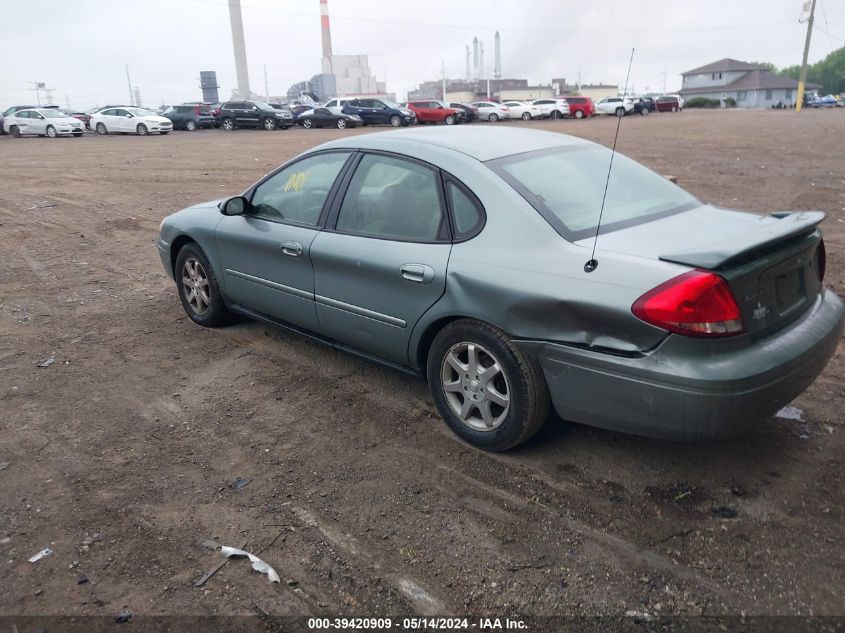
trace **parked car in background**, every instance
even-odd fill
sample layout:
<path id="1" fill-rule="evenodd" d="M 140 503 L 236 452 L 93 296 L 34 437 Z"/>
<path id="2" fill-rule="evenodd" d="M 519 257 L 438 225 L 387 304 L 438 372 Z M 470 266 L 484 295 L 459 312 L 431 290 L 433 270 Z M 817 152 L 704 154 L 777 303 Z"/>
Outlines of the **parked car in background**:
<path id="1" fill-rule="evenodd" d="M 81 137 L 84 133 L 84 125 L 82 121 L 66 114 L 58 109 L 35 108 L 18 110 L 4 117 L 3 125 L 5 132 L 16 138 L 23 136 L 46 136 L 52 138 L 71 135 Z"/>
<path id="2" fill-rule="evenodd" d="M 637 97 L 633 99 L 633 108 L 631 114 L 649 115 L 657 109 L 655 100 L 649 97 Z"/>
<path id="3" fill-rule="evenodd" d="M 539 99 L 533 101 L 533 105 L 537 106 L 540 110 L 543 118 L 561 119 L 570 116 L 571 112 L 570 106 L 567 100 L 562 98 L 556 98 L 554 99 Z"/>
<path id="4" fill-rule="evenodd" d="M 228 131 L 238 128 L 262 128 L 266 130 L 273 130 L 277 128 L 286 129 L 294 124 L 293 114 L 288 110 L 278 110 L 266 103 L 255 100 L 249 101 L 231 101 L 222 104 L 220 114 L 218 118 L 221 128 Z"/>
<path id="5" fill-rule="evenodd" d="M 301 115 L 307 112 L 313 111 L 315 108 L 315 106 L 306 104 L 298 104 L 290 106 L 290 110 L 294 116 L 295 119 Z"/>
<path id="6" fill-rule="evenodd" d="M 213 128 L 215 124 L 216 120 L 212 113 L 211 106 L 204 104 L 183 104 L 169 107 L 162 115 L 172 121 L 174 129 L 183 129 L 189 131 L 194 131 L 201 128 Z"/>
<path id="7" fill-rule="evenodd" d="M 340 97 L 338 98 L 334 98 L 329 100 L 322 106 L 328 109 L 332 112 L 336 114 L 340 114 L 343 110 L 343 106 L 352 101 L 357 99 L 354 97 Z"/>
<path id="8" fill-rule="evenodd" d="M 619 116 L 623 116 L 633 111 L 633 98 L 627 97 L 605 97 L 595 104 L 596 113 Z"/>
<path id="9" fill-rule="evenodd" d="M 83 112 L 78 112 L 71 110 L 62 109 L 61 111 L 68 116 L 75 118 L 81 121 L 86 129 L 90 129 L 90 114 Z"/>
<path id="10" fill-rule="evenodd" d="M 830 108 L 837 107 L 839 104 L 838 100 L 831 94 L 826 96 L 818 97 L 818 96 L 810 99 L 807 105 L 814 108 Z"/>
<path id="11" fill-rule="evenodd" d="M 407 103 L 407 108 L 415 114 L 419 123 L 443 123 L 450 125 L 466 120 L 463 111 L 448 107 L 437 101 L 433 100 L 426 100 L 424 101 L 412 101 Z"/>
<path id="12" fill-rule="evenodd" d="M 509 110 L 509 118 L 515 119 L 520 118 L 524 120 L 528 120 L 538 118 L 542 118 L 542 111 L 539 106 L 522 101 L 513 100 L 502 102 Z"/>
<path id="13" fill-rule="evenodd" d="M 119 107 L 100 110 L 92 115 L 90 124 L 97 133 L 103 135 L 114 133 L 122 133 L 137 134 L 142 136 L 157 133 L 165 135 L 174 129 L 171 120 L 144 108 L 132 107 Z"/>
<path id="14" fill-rule="evenodd" d="M 594 101 L 590 97 L 578 96 L 568 96 L 564 98 L 569 107 L 569 116 L 580 119 L 594 116 L 596 113 Z"/>
<path id="15" fill-rule="evenodd" d="M 473 107 L 477 109 L 480 120 L 494 122 L 509 118 L 509 108 L 506 106 L 500 103 L 489 101 L 479 101 L 469 104 Z"/>
<path id="16" fill-rule="evenodd" d="M 454 103 L 448 103 L 448 106 L 454 109 L 464 112 L 466 122 L 470 122 L 478 120 L 479 116 L 478 109 L 472 106 L 464 104 L 458 103 L 452 102 Z"/>
<path id="17" fill-rule="evenodd" d="M 58 108 L 58 106 L 50 106 L 28 105 L 17 105 L 9 107 L 0 114 L 0 134 L 6 133 L 4 131 L 3 122 L 5 118 L 11 115 L 20 110 L 36 109 L 43 108 L 50 108 L 48 109 Z"/>
<path id="18" fill-rule="evenodd" d="M 406 126 L 418 122 L 415 113 L 407 108 L 403 108 L 398 105 L 386 100 L 371 98 L 357 98 L 346 102 L 343 106 L 341 113 L 360 116 L 364 125 L 371 125 L 388 124 L 394 127 Z"/>
<path id="19" fill-rule="evenodd" d="M 163 218 L 157 242 L 161 262 L 189 319 L 203 327 L 223 326 L 230 311 L 307 334 L 335 347 L 425 376 L 438 412 L 459 438 L 489 451 L 507 450 L 537 433 L 552 406 L 562 419 L 646 436 L 689 441 L 735 434 L 768 418 L 805 390 L 826 366 L 841 340 L 845 311 L 836 291 L 824 286 L 825 254 L 818 211 L 764 216 L 711 207 L 654 171 L 616 153 L 612 180 L 606 178 L 611 149 L 552 131 L 463 127 L 358 135 L 326 143 L 289 161 L 237 196 L 198 204 Z M 603 223 L 593 272 L 584 271 L 594 241 L 603 198 Z M 332 434 L 326 425 L 312 432 Z"/>
<path id="20" fill-rule="evenodd" d="M 658 112 L 677 112 L 681 110 L 680 104 L 677 97 L 665 95 L 666 96 L 661 96 L 656 99 L 656 108 Z"/>
<path id="21" fill-rule="evenodd" d="M 682 95 L 676 94 L 671 94 L 667 95 L 664 96 L 674 97 L 678 102 L 679 108 L 679 110 L 683 110 L 685 107 L 685 100 Z"/>
<path id="22" fill-rule="evenodd" d="M 333 113 L 327 108 L 318 107 L 305 112 L 297 117 L 297 123 L 306 128 L 313 128 L 334 127 L 339 129 L 343 129 L 349 127 L 353 128 L 363 125 L 361 117 L 357 115 L 340 113 L 340 114 Z"/>

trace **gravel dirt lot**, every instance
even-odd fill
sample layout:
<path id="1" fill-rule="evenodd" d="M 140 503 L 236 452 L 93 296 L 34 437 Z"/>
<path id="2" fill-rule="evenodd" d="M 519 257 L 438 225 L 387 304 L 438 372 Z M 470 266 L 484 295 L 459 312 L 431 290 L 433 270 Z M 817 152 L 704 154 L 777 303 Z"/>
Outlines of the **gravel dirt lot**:
<path id="1" fill-rule="evenodd" d="M 845 615 L 843 352 L 841 348 L 819 380 L 793 404 L 803 411 L 803 420 L 772 419 L 749 435 L 715 443 L 681 445 L 595 430 L 553 418 L 526 446 L 506 454 L 486 454 L 461 443 L 440 422 L 424 383 L 267 326 L 247 321 L 219 330 L 203 330 L 187 319 L 153 245 L 161 218 L 185 205 L 240 192 L 269 170 L 301 151 L 342 134 L 369 133 L 370 128 L 353 131 L 320 130 L 176 132 L 166 137 L 88 136 L 50 140 L 0 138 L 3 186 L 0 190 L 0 461 L 9 465 L 0 471 L 0 615 L 243 614 L 305 615 L 516 614 L 619 615 L 633 611 L 652 614 Z M 690 111 L 624 119 L 618 148 L 714 204 L 756 211 L 819 209 L 826 212 L 827 282 L 841 296 L 845 291 L 845 111 Z M 261 554 L 283 578 L 273 585 L 242 561 L 230 561 L 200 589 L 192 584 L 220 561 L 220 555 L 200 545 L 206 538 Z M 611 145 L 616 123 L 611 117 L 588 120 L 504 123 L 565 132 Z M 55 553 L 33 564 L 27 559 L 46 546 Z M 252 480 L 242 489 L 232 486 L 238 476 Z"/>

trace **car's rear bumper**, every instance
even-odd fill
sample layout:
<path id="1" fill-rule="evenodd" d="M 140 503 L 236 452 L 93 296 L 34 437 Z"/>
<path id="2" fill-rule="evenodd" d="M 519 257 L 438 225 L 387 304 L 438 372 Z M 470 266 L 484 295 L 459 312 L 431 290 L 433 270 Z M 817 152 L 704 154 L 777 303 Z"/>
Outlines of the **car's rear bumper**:
<path id="1" fill-rule="evenodd" d="M 769 417 L 804 391 L 825 367 L 842 337 L 845 310 L 841 301 L 832 291 L 826 290 L 797 322 L 765 339 L 750 343 L 745 337 L 712 341 L 671 335 L 654 351 L 641 357 L 622 357 L 554 343 L 537 341 L 517 341 L 519 346 L 538 359 L 544 372 L 555 408 L 564 419 L 610 429 L 666 439 L 695 440 L 730 435 Z"/>

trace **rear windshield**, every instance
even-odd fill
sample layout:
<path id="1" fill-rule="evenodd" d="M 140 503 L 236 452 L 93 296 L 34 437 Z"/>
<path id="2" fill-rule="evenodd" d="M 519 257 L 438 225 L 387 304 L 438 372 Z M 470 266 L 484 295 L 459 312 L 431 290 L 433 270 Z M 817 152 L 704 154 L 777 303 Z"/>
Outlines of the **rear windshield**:
<path id="1" fill-rule="evenodd" d="M 602 220 L 601 233 L 609 232 L 694 208 L 700 204 L 694 197 L 662 176 L 618 153 L 614 156 L 609 182 L 607 178 L 612 151 L 597 145 L 577 145 L 525 153 L 494 160 L 485 163 L 520 193 L 564 238 L 573 241 L 595 234 L 607 182 L 607 193 Z"/>

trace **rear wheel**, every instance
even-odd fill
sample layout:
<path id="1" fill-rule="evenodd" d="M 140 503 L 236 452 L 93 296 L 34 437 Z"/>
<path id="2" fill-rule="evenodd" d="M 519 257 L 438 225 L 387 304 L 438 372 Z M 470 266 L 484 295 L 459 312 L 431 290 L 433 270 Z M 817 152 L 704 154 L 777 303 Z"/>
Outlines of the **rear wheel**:
<path id="1" fill-rule="evenodd" d="M 97 133 L 101 135 L 105 135 L 109 133 L 104 123 L 97 123 L 95 128 Z"/>
<path id="2" fill-rule="evenodd" d="M 347 126 L 346 120 L 341 118 L 337 120 L 336 127 L 339 129 L 345 129 Z"/>
<path id="3" fill-rule="evenodd" d="M 499 116 L 495 113 L 491 113 L 488 117 L 488 121 L 493 122 L 495 122 L 499 120 Z"/>
<path id="4" fill-rule="evenodd" d="M 266 130 L 270 131 L 275 129 L 276 127 L 276 121 L 270 118 L 265 118 L 262 122 L 262 127 Z"/>
<path id="5" fill-rule="evenodd" d="M 671 112 L 672 111 L 674 113 L 678 111 L 678 108 L 676 106 L 672 106 Z"/>
<path id="6" fill-rule="evenodd" d="M 224 130 L 229 131 L 234 130 L 235 126 L 234 120 L 230 118 L 224 118 L 220 125 Z"/>
<path id="7" fill-rule="evenodd" d="M 538 363 L 522 353 L 501 330 L 480 321 L 464 319 L 449 324 L 436 335 L 430 350 L 427 365 L 428 382 L 438 410 L 451 429 L 462 439 L 485 450 L 504 451 L 525 441 L 541 427 L 547 416 L 549 407 L 548 389 Z"/>
<path id="8" fill-rule="evenodd" d="M 186 130 L 189 131 L 196 131 L 197 129 L 197 123 L 193 120 L 188 120 L 185 125 Z"/>
<path id="9" fill-rule="evenodd" d="M 10 129 L 10 135 L 14 138 L 21 138 L 21 134 L 20 129 L 16 126 L 12 126 Z"/>
<path id="10" fill-rule="evenodd" d="M 623 117 L 625 114 L 625 109 L 622 107 L 620 107 L 615 110 L 615 115 L 618 117 Z"/>
<path id="11" fill-rule="evenodd" d="M 201 249 L 195 243 L 189 243 L 181 249 L 177 257 L 175 271 L 179 296 L 187 315 L 196 323 L 205 327 L 215 327 L 223 324 L 228 316 L 218 283 L 209 262 Z"/>
<path id="12" fill-rule="evenodd" d="M 54 126 L 50 125 L 48 125 L 46 129 L 46 135 L 50 138 L 56 138 L 58 135 Z"/>
<path id="13" fill-rule="evenodd" d="M 640 110 L 640 115 L 642 116 L 646 116 L 650 114 L 650 109 L 646 107 L 645 107 Z"/>
<path id="14" fill-rule="evenodd" d="M 449 115 L 444 119 L 444 123 L 447 125 L 452 125 L 455 123 L 455 119 L 453 115 Z"/>
<path id="15" fill-rule="evenodd" d="M 550 118 L 554 120 L 561 118 L 561 116 L 558 110 L 556 110 L 556 109 L 552 111 L 551 116 Z"/>
<path id="16" fill-rule="evenodd" d="M 523 120 L 527 120 L 531 119 L 531 116 L 529 112 L 524 112 L 521 117 Z"/>
<path id="17" fill-rule="evenodd" d="M 138 135 L 144 136 L 149 134 L 149 130 L 145 124 L 138 124 L 136 131 Z"/>
<path id="18" fill-rule="evenodd" d="M 401 119 L 398 115 L 395 115 L 391 116 L 389 121 L 392 127 L 399 127 L 402 123 Z"/>
<path id="19" fill-rule="evenodd" d="M 313 124 L 311 119 L 304 119 L 302 124 L 304 128 L 312 128 Z"/>
<path id="20" fill-rule="evenodd" d="M 584 114 L 582 110 L 576 110 L 575 115 L 574 113 L 575 118 L 580 119 L 584 117 Z"/>

